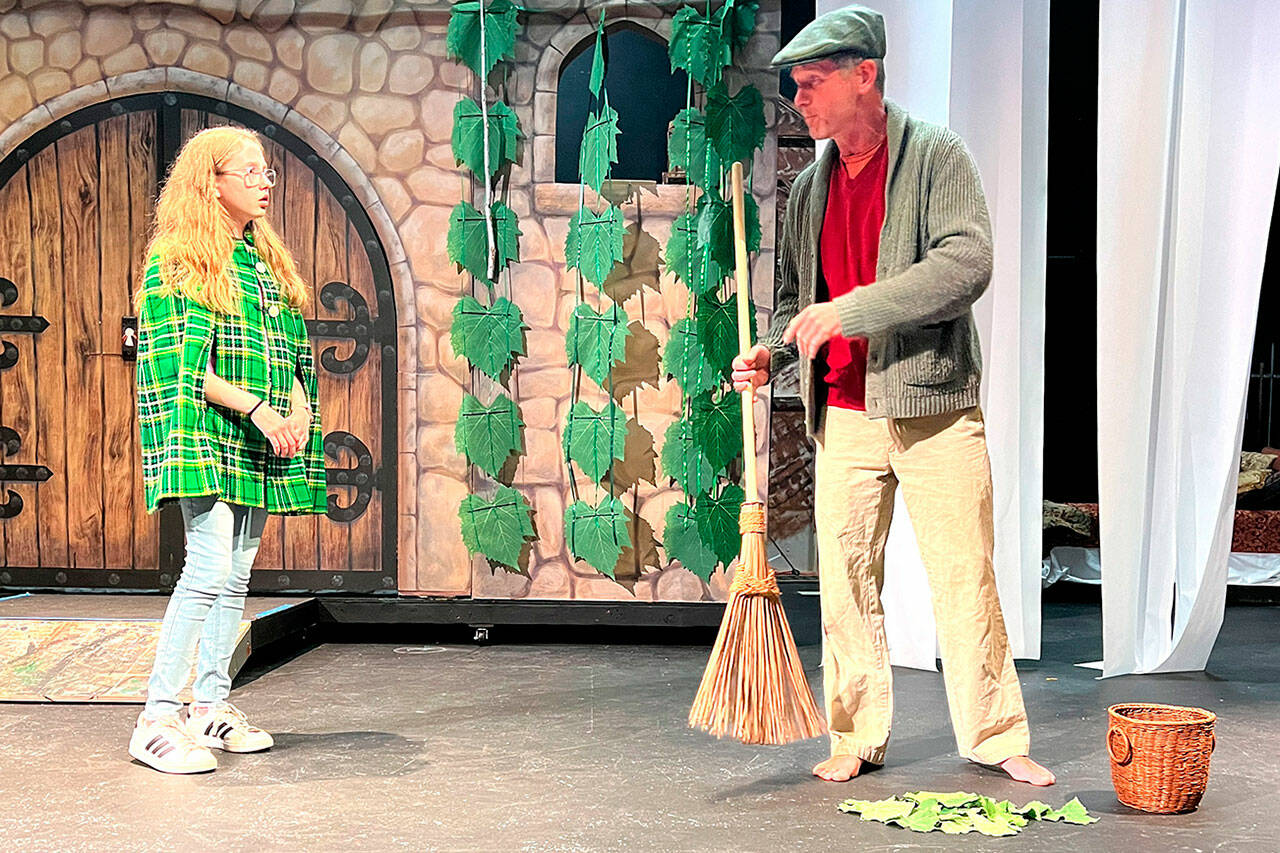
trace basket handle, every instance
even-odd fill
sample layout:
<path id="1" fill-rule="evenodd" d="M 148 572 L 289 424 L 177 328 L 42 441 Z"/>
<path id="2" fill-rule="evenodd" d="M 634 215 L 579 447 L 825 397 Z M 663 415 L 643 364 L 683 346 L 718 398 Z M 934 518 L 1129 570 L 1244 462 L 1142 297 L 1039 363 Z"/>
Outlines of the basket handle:
<path id="1" fill-rule="evenodd" d="M 1126 733 L 1119 728 L 1113 726 L 1109 730 L 1107 738 L 1107 746 L 1110 757 L 1117 765 L 1126 765 L 1132 758 L 1132 744 Z M 1120 744 L 1116 743 L 1119 736 Z"/>

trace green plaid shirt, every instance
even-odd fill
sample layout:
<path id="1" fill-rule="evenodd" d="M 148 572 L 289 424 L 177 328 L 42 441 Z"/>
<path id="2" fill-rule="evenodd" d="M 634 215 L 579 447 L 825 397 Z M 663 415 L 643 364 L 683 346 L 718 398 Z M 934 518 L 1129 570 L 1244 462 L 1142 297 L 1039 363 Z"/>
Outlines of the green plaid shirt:
<path id="1" fill-rule="evenodd" d="M 147 512 L 153 512 L 166 500 L 215 494 L 228 503 L 263 508 L 274 514 L 325 513 L 326 487 L 314 359 L 302 314 L 285 301 L 271 273 L 254 248 L 251 234 L 235 243 L 231 267 L 241 285 L 241 314 L 221 314 L 175 293 L 165 293 L 160 280 L 158 257 L 151 258 L 145 275 L 143 304 L 140 310 L 137 370 L 137 398 Z M 263 399 L 280 413 L 288 412 L 293 379 L 299 377 L 315 414 L 306 447 L 287 460 L 273 454 L 266 439 L 245 415 L 205 401 L 204 376 L 211 359 L 216 376 Z"/>

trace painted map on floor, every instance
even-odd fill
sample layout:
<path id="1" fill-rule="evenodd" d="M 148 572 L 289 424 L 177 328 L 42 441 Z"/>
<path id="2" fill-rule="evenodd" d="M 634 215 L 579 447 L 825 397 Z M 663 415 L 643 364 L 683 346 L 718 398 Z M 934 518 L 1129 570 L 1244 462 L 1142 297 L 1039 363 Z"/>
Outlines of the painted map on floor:
<path id="1" fill-rule="evenodd" d="M 141 703 L 145 700 L 147 680 L 153 663 L 161 622 L 157 620 L 50 620 L 28 619 L 0 619 L 0 701 L 53 702 L 100 702 Z M 247 657 L 250 622 L 242 620 L 231 667 L 233 677 Z M 181 695 L 182 701 L 190 701 L 190 680 Z"/>

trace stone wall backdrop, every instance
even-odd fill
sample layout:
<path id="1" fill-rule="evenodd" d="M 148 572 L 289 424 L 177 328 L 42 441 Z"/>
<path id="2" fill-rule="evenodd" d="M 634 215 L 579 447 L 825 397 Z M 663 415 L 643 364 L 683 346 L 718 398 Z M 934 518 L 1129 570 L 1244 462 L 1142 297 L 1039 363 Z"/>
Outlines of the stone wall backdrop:
<path id="1" fill-rule="evenodd" d="M 514 481 L 536 511 L 537 533 L 527 575 L 491 571 L 486 562 L 469 558 L 461 539 L 456 509 L 469 490 L 469 469 L 454 448 L 454 421 L 472 376 L 450 347 L 451 309 L 472 284 L 447 259 L 445 243 L 451 209 L 476 190 L 453 159 L 450 143 L 453 104 L 480 91 L 473 74 L 444 55 L 449 3 L 328 0 L 177 0 L 170 2 L 0 0 L 0 158 L 7 156 L 35 133 L 86 106 L 140 92 L 171 91 L 204 95 L 250 109 L 299 136 L 334 167 L 369 214 L 389 262 L 397 307 L 399 367 L 399 587 L 404 594 L 572 599 L 711 600 L 727 594 L 723 571 L 708 584 L 668 561 L 652 540 L 676 494 L 651 463 L 660 447 L 638 442 L 627 463 L 640 479 L 634 508 L 649 536 L 639 542 L 630 577 L 620 569 L 618 583 L 569 558 L 563 537 L 563 513 L 570 491 L 560 445 L 571 381 L 563 342 L 577 281 L 563 260 L 568 221 L 578 206 L 578 186 L 555 184 L 555 93 L 564 57 L 593 32 L 601 8 L 612 22 L 629 20 L 666 38 L 677 3 L 529 1 L 505 100 L 517 113 L 526 136 L 523 161 L 512 174 L 510 204 L 521 218 L 521 257 L 512 274 L 513 296 L 529 324 L 527 356 L 518 361 L 510 386 L 526 423 L 526 452 Z M 674 219 L 685 208 L 684 186 L 618 187 L 629 228 L 627 265 L 609 285 L 630 293 L 624 308 L 645 325 L 635 344 L 660 352 L 670 325 L 685 314 L 686 289 L 665 272 L 658 260 Z M 763 70 L 778 45 L 780 16 L 778 0 L 765 0 L 743 62 L 765 99 L 769 136 L 754 165 L 764 237 L 753 271 L 756 303 L 765 322 L 772 302 L 776 142 L 773 130 L 777 75 Z M 623 405 L 659 441 L 680 406 L 676 383 L 654 372 L 634 377 L 637 391 Z M 758 456 L 766 460 L 767 430 L 762 430 Z M 598 407 L 601 400 L 584 387 L 583 399 Z"/>

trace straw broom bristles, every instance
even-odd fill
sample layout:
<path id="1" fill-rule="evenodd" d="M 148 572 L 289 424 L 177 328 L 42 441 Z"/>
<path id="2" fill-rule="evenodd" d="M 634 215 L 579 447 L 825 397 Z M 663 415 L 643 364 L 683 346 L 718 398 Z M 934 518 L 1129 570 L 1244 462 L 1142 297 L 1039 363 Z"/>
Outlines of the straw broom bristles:
<path id="1" fill-rule="evenodd" d="M 747 498 L 740 510 L 741 551 L 739 564 L 719 633 L 689 715 L 689 724 L 719 737 L 727 735 L 747 744 L 782 744 L 823 734 L 827 728 L 811 693 L 782 604 L 774 572 L 768 565 L 765 546 L 765 509 L 758 499 L 754 437 L 754 389 L 743 391 L 744 488 Z M 749 293 L 741 163 L 733 163 L 732 171 L 740 347 L 744 353 L 750 348 Z"/>

